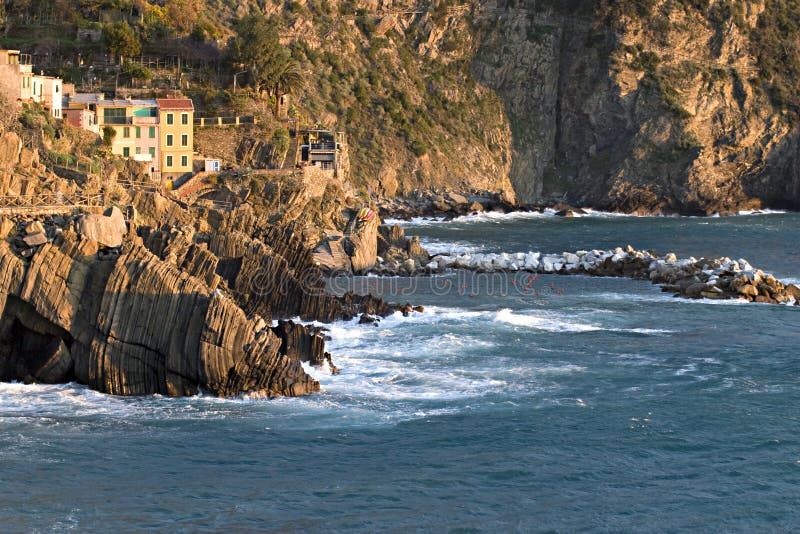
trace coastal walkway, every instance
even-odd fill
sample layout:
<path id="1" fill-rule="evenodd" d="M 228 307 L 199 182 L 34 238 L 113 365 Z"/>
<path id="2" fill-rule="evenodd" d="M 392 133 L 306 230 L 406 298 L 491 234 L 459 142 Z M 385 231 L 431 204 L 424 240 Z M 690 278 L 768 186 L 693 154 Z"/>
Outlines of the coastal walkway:
<path id="1" fill-rule="evenodd" d="M 205 171 L 196 174 L 186 180 L 172 191 L 172 196 L 176 199 L 184 202 L 188 204 L 192 204 L 201 196 L 213 190 L 216 184 L 210 182 L 205 179 L 216 173 Z"/>
<path id="2" fill-rule="evenodd" d="M 214 191 L 217 186 L 216 182 L 209 181 L 208 178 L 219 173 L 209 171 L 205 171 L 196 174 L 187 180 L 171 192 L 173 198 L 188 205 L 195 204 L 202 196 Z M 214 208 L 220 211 L 230 211 L 233 207 L 231 201 L 217 200 L 211 200 Z"/>
<path id="3" fill-rule="evenodd" d="M 69 214 L 79 209 L 100 208 L 104 206 L 104 199 L 102 194 L 93 195 L 79 194 L 72 195 L 61 193 L 47 193 L 35 195 L 8 195 L 0 196 L 0 216 L 7 216 L 24 215 L 28 216 L 41 215 L 52 215 Z"/>

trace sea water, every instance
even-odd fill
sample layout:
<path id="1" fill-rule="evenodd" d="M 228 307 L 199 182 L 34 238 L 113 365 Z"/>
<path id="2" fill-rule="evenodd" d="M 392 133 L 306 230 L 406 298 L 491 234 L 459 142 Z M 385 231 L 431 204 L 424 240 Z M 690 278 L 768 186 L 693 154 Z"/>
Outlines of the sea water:
<path id="1" fill-rule="evenodd" d="M 430 278 L 367 277 L 331 280 L 331 290 L 371 292 L 391 300 L 423 305 L 426 313 L 384 318 L 377 327 L 349 322 L 329 325 L 329 349 L 342 374 L 307 368 L 322 383 L 323 393 L 305 398 L 271 400 L 105 396 L 75 384 L 57 386 L 0 384 L 0 531 L 160 531 L 381 532 L 697 531 L 786 532 L 800 529 L 800 307 L 675 299 L 647 282 L 574 276 L 488 275 L 455 272 Z M 492 252 L 556 252 L 630 245 L 685 256 L 742 257 L 783 279 L 800 277 L 800 214 L 775 214 L 703 219 L 618 217 L 599 214 L 573 219 L 518 214 L 468 217 L 449 222 L 418 220 L 404 226 L 432 249 Z"/>

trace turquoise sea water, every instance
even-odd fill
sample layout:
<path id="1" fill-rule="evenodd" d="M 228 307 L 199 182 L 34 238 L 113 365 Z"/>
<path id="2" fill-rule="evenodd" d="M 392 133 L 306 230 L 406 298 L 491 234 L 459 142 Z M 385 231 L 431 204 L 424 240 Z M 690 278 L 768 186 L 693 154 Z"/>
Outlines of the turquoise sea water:
<path id="1" fill-rule="evenodd" d="M 115 531 L 422 532 L 659 531 L 789 532 L 800 529 L 800 307 L 675 300 L 648 283 L 623 279 L 516 275 L 486 276 L 455 273 L 430 279 L 360 278 L 349 282 L 355 288 L 426 306 L 426 314 L 387 318 L 377 327 L 343 323 L 332 325 L 330 349 L 342 373 L 336 376 L 311 368 L 325 391 L 309 398 L 268 401 L 107 397 L 76 385 L 48 386 L 0 385 L 0 531 Z M 782 278 L 800 278 L 800 214 L 776 214 L 706 219 L 677 219 L 597 216 L 573 219 L 518 215 L 469 218 L 447 223 L 418 222 L 405 227 L 433 248 L 492 252 L 559 251 L 631 245 L 680 255 L 742 257 Z M 331 287 L 346 289 L 339 279 Z"/>

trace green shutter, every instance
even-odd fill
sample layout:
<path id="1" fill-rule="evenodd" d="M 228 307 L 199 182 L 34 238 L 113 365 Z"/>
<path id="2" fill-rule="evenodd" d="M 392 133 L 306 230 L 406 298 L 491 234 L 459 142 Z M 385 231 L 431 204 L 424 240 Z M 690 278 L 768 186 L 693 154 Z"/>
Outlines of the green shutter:
<path id="1" fill-rule="evenodd" d="M 155 157 L 155 147 L 149 147 L 149 149 L 148 150 L 151 157 Z"/>
<path id="2" fill-rule="evenodd" d="M 123 150 L 123 156 L 125 157 L 129 157 L 130 155 L 130 148 L 128 147 L 124 147 Z"/>
<path id="3" fill-rule="evenodd" d="M 134 127 L 136 128 L 135 135 L 137 139 L 141 137 L 141 128 L 138 126 Z"/>
<path id="4" fill-rule="evenodd" d="M 151 139 L 156 137 L 156 129 L 154 126 L 150 126 L 152 127 L 149 127 L 149 138 L 151 138 Z"/>

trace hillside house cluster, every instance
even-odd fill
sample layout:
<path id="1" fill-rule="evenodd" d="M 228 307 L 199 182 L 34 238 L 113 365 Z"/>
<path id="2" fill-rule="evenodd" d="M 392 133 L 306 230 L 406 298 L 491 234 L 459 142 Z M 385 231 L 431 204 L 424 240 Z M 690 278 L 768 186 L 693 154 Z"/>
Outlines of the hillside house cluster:
<path id="1" fill-rule="evenodd" d="M 111 149 L 113 154 L 145 163 L 152 178 L 166 180 L 180 178 L 192 173 L 193 166 L 194 122 L 194 106 L 189 98 L 135 99 L 107 98 L 102 94 L 91 94 L 75 93 L 72 84 L 65 84 L 58 78 L 34 74 L 29 56 L 16 50 L 0 50 L 0 92 L 11 102 L 34 102 L 42 104 L 54 118 L 66 120 L 72 126 L 90 131 L 101 136 L 105 135 L 109 128 L 114 131 L 111 137 Z"/>
<path id="2" fill-rule="evenodd" d="M 139 99 L 106 99 L 103 94 L 77 94 L 64 99 L 64 117 L 71 125 L 103 135 L 109 127 L 114 132 L 111 138 L 111 149 L 113 154 L 145 163 L 151 176 L 165 180 L 179 178 L 192 173 L 193 161 L 193 144 L 194 106 L 189 98 Z"/>
<path id="3" fill-rule="evenodd" d="M 0 92 L 10 102 L 34 102 L 42 104 L 54 118 L 62 118 L 62 104 L 64 88 L 63 81 L 59 78 L 33 73 L 29 54 L 22 54 L 17 50 L 0 50 Z"/>

